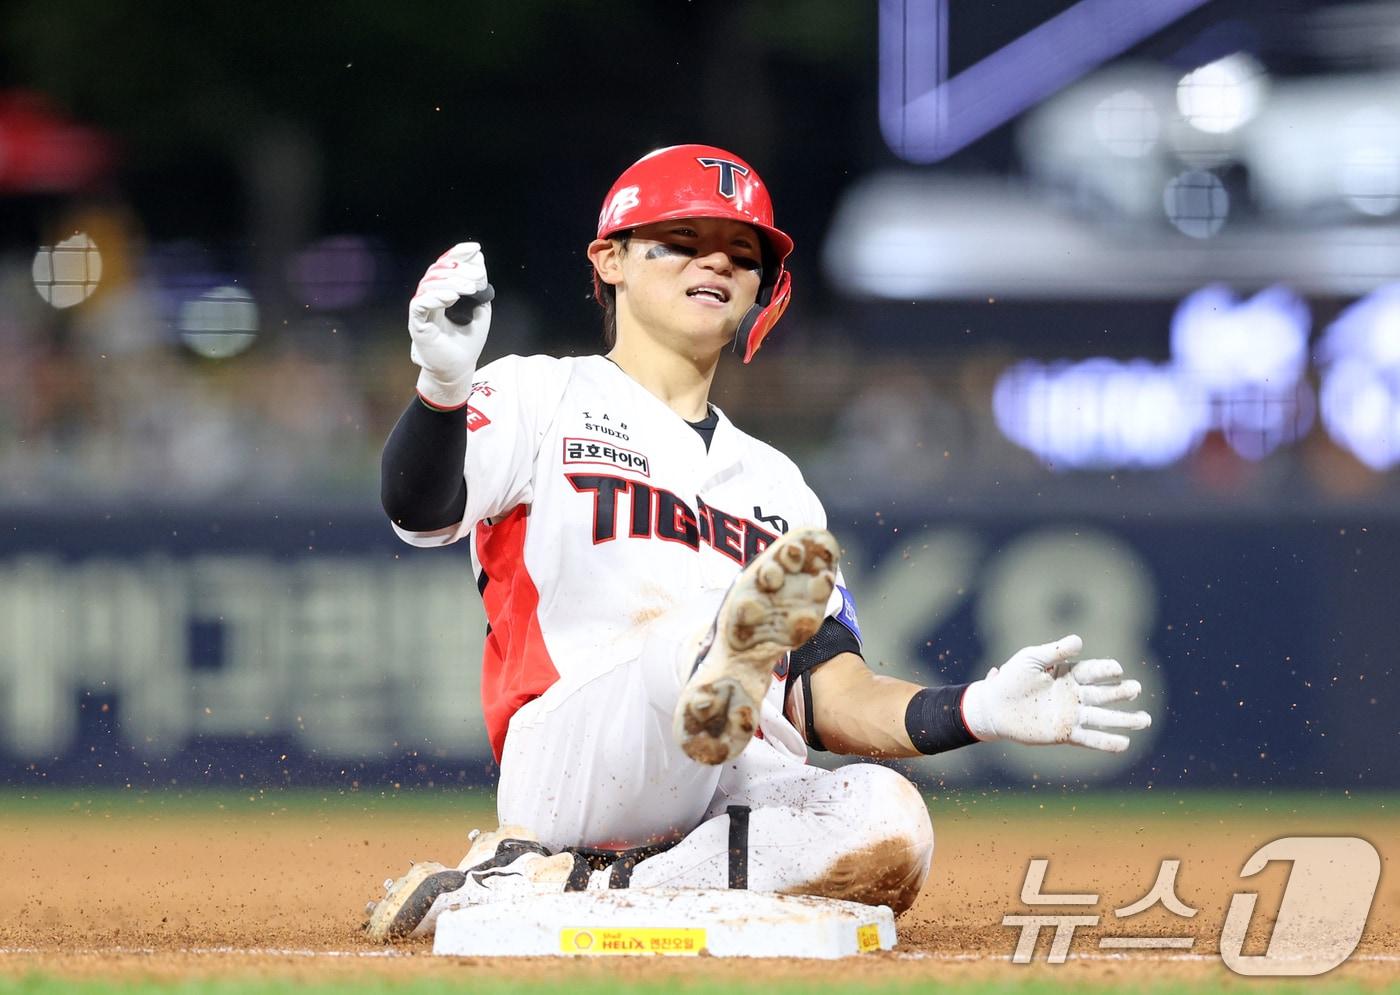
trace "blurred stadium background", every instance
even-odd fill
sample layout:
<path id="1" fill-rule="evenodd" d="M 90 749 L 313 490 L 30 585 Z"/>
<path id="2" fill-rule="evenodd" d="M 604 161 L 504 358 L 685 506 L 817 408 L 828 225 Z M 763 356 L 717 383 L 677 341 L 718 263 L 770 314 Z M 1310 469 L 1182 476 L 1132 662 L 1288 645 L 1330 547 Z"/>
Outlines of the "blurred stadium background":
<path id="1" fill-rule="evenodd" d="M 1026 0 L 993 6 L 959 0 L 385 4 L 208 5 L 10 0 L 0 10 L 0 778 L 11 785 L 441 785 L 492 780 L 475 685 L 482 618 L 464 549 L 422 552 L 396 543 L 377 505 L 377 451 L 413 388 L 403 311 L 418 274 L 445 246 L 469 237 L 484 243 L 498 295 L 489 354 L 602 348 L 584 252 L 603 192 L 620 169 L 653 147 L 696 140 L 731 147 L 759 167 L 797 244 L 793 308 L 754 365 L 721 370 L 716 400 L 736 422 L 794 455 L 822 497 L 846 549 L 872 663 L 927 682 L 971 680 L 1019 646 L 1071 631 L 1140 672 L 1159 720 L 1125 757 L 1104 759 L 985 748 L 915 765 L 926 784 L 1390 788 L 1400 786 L 1397 655 L 1400 622 L 1400 2 Z"/>

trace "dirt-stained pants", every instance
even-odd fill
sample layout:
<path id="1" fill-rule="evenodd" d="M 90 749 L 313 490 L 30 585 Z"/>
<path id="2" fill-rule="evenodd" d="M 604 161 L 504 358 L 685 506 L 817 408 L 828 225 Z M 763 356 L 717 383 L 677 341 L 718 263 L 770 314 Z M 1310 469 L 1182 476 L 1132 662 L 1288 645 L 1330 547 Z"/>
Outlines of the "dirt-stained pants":
<path id="1" fill-rule="evenodd" d="M 714 767 L 697 764 L 682 753 L 671 734 L 674 704 L 694 657 L 697 612 L 658 622 L 642 656 L 565 693 L 550 692 L 526 705 L 512 718 L 502 758 L 497 810 L 501 823 L 528 826 L 547 846 L 626 847 L 679 840 L 671 849 L 635 864 L 629 887 L 728 887 L 730 870 L 730 806 L 748 806 L 747 886 L 753 890 L 827 896 L 888 905 L 898 913 L 911 905 L 930 869 L 934 840 L 928 809 L 916 788 L 895 770 L 860 762 L 830 772 L 805 764 L 796 732 L 779 712 L 780 685 L 764 704 L 758 736 L 733 763 Z M 607 887 L 608 872 L 598 870 L 589 886 Z M 698 620 L 707 625 L 713 605 L 698 610 Z"/>

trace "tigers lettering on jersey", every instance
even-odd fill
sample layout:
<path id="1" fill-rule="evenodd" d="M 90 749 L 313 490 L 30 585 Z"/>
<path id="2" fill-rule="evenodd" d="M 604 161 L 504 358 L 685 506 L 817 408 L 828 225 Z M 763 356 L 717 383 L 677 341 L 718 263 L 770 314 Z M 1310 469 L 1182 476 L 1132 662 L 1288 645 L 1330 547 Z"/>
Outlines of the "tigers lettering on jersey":
<path id="1" fill-rule="evenodd" d="M 418 532 L 392 522 L 395 533 L 416 546 L 431 547 L 469 539 L 491 636 L 484 641 L 481 679 L 482 706 L 494 755 L 500 759 L 515 710 L 562 682 L 564 694 L 644 653 L 653 621 L 725 585 L 789 526 L 826 524 L 820 501 L 788 458 L 736 426 L 718 408 L 710 448 L 703 458 L 697 432 L 605 356 L 555 357 L 509 355 L 477 370 L 465 417 L 477 428 L 466 447 L 464 470 L 468 499 L 458 527 Z M 801 752 L 801 735 L 781 715 L 781 688 L 774 683 L 763 728 L 786 730 L 774 743 Z M 706 189 L 724 179 L 719 165 L 698 172 Z M 740 196 L 753 179 L 732 175 Z"/>
<path id="2" fill-rule="evenodd" d="M 707 545 L 742 565 L 754 558 L 776 539 L 777 535 L 753 522 L 709 505 L 697 498 L 697 511 L 671 491 L 633 480 L 602 474 L 567 474 L 566 478 L 576 492 L 592 494 L 592 541 L 596 545 L 617 539 L 620 531 L 621 495 L 627 495 L 626 534 L 628 538 L 651 539 L 680 543 L 698 551 L 702 545 Z"/>

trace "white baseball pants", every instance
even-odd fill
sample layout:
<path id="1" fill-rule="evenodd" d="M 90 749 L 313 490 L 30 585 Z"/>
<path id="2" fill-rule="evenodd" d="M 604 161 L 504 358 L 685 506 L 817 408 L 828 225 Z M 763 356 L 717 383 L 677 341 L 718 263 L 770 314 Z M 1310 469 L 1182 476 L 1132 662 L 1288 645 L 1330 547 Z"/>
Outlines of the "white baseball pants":
<path id="1" fill-rule="evenodd" d="M 927 807 L 917 789 L 896 771 L 873 764 L 853 764 L 831 772 L 810 766 L 768 740 L 756 737 L 735 762 L 712 768 L 685 757 L 672 736 L 672 713 L 701 631 L 713 616 L 714 604 L 657 620 L 642 656 L 572 689 L 555 688 L 523 707 L 512 719 L 504 747 L 498 793 L 500 823 L 527 826 L 549 847 L 582 846 L 616 849 L 679 840 L 671 849 L 636 864 L 629 887 L 728 887 L 730 866 L 728 806 L 749 806 L 747 886 L 753 890 L 826 896 L 889 906 L 899 913 L 912 904 L 930 869 L 934 838 Z M 763 728 L 794 733 L 769 702 L 764 704 Z M 608 871 L 595 872 L 589 887 L 607 887 Z"/>

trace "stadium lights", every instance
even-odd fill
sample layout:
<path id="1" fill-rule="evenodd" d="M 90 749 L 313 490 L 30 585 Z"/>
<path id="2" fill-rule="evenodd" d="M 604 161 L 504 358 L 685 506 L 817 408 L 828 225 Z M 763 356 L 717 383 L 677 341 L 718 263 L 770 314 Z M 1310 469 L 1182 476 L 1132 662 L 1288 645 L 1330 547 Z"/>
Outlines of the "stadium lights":
<path id="1" fill-rule="evenodd" d="M 182 342 L 196 354 L 209 359 L 227 359 L 245 351 L 254 343 L 259 325 L 258 308 L 251 294 L 241 287 L 222 286 L 210 289 L 197 298 L 185 301 L 180 308 L 177 324 Z"/>
<path id="2" fill-rule="evenodd" d="M 1191 295 L 1180 304 L 1171 324 L 1172 362 L 1158 365 L 1145 359 L 1117 360 L 1102 357 L 1077 363 L 1021 361 L 999 376 L 992 396 L 997 424 L 1006 437 L 1055 469 L 1157 468 L 1171 464 L 1191 452 L 1211 429 L 1221 431 L 1228 445 L 1243 458 L 1257 460 L 1307 433 L 1316 411 L 1311 386 L 1304 380 L 1310 317 L 1306 304 L 1290 289 L 1276 286 L 1240 302 L 1224 286 L 1210 286 Z M 1400 355 L 1400 313 L 1397 309 L 1396 350 Z"/>
<path id="3" fill-rule="evenodd" d="M 1217 284 L 1198 290 L 1180 303 L 1171 321 L 1170 340 L 1174 365 L 1192 380 L 1213 392 L 1226 393 L 1243 387 L 1293 384 L 1302 376 L 1308 361 L 1307 343 L 1310 320 L 1307 304 L 1289 288 L 1281 286 L 1270 287 L 1246 301 L 1239 301 L 1227 287 Z"/>
<path id="4" fill-rule="evenodd" d="M 1263 67 L 1251 56 L 1241 51 L 1202 66 L 1182 77 L 1176 88 L 1176 103 L 1182 117 L 1197 130 L 1211 134 L 1223 134 L 1233 131 L 1253 118 L 1263 103 L 1267 87 L 1267 79 Z"/>
<path id="5" fill-rule="evenodd" d="M 35 255 L 32 267 L 33 286 L 45 302 L 57 309 L 70 308 L 88 299 L 96 290 L 102 276 L 102 258 L 97 246 L 87 233 L 79 231 L 54 245 L 41 245 Z"/>
<path id="6" fill-rule="evenodd" d="M 1176 229 L 1190 237 L 1200 239 L 1213 237 L 1221 230 L 1229 213 L 1230 205 L 1228 193 L 1218 177 L 1206 170 L 1187 170 L 1169 180 L 1163 193 L 1163 208 L 1168 218 Z"/>
<path id="7" fill-rule="evenodd" d="M 1187 297 L 1178 308 L 1171 323 L 1171 346 L 1174 366 L 1185 379 L 1200 386 L 1212 406 L 1211 427 L 1220 429 L 1231 448 L 1246 459 L 1259 460 L 1282 445 L 1302 437 L 1310 428 L 1316 411 L 1311 386 L 1302 380 L 1306 370 L 1310 314 L 1306 303 L 1288 287 L 1275 286 L 1241 302 L 1223 285 L 1211 285 Z"/>
<path id="8" fill-rule="evenodd" d="M 1400 279 L 1400 226 L 1369 223 L 1334 223 L 1294 230 L 1281 239 L 1279 226 L 1262 224 L 1250 216 L 1231 217 L 1212 238 L 1186 240 L 1163 219 L 1163 186 L 1169 174 L 1157 174 L 1146 207 L 1160 227 L 1111 230 L 1024 185 L 963 177 L 899 172 L 870 175 L 853 184 L 841 197 L 823 246 L 823 264 L 831 285 L 850 295 L 904 301 L 961 299 L 996 296 L 998 300 L 1179 299 L 1212 279 L 1243 288 L 1285 283 L 1306 295 L 1362 295 Z M 1130 169 L 1153 160 L 1102 156 Z M 1195 215 L 1208 225 L 1211 215 L 1202 208 Z M 1335 173 L 1330 175 L 1333 203 L 1337 200 Z"/>
<path id="9" fill-rule="evenodd" d="M 1373 470 L 1383 471 L 1400 464 L 1400 285 L 1394 285 L 1357 302 L 1341 314 L 1325 332 L 1317 348 L 1317 360 L 1323 368 L 1320 400 L 1322 423 L 1331 437 Z"/>
<path id="10" fill-rule="evenodd" d="M 1364 215 L 1383 218 L 1400 210 L 1400 115 L 1390 109 L 1372 105 L 1360 108 L 1344 118 L 1338 131 L 1342 147 L 1339 180 L 1340 191 L 1347 203 Z"/>
<path id="11" fill-rule="evenodd" d="M 1263 213 L 1280 216 L 1295 215 L 1314 224 L 1321 218 L 1334 216 L 1339 205 L 1366 219 L 1391 215 L 1400 207 L 1400 102 L 1387 96 L 1400 93 L 1400 72 L 1279 81 L 1272 87 L 1267 105 L 1239 136 L 1239 159 L 1248 171 L 1250 195 Z"/>
<path id="12" fill-rule="evenodd" d="M 1209 417 L 1203 396 L 1168 368 L 1141 359 L 1125 361 L 1097 358 L 1077 363 L 1062 362 L 1043 364 L 1029 361 L 1016 364 L 999 377 L 993 391 L 993 413 L 999 427 L 1008 439 L 1034 454 L 1052 469 L 1156 468 L 1166 466 L 1186 455 L 1199 441 Z"/>
<path id="13" fill-rule="evenodd" d="M 1093 109 L 1092 126 L 1096 139 L 1113 155 L 1128 158 L 1139 158 L 1148 154 L 1156 146 L 1160 133 L 1160 118 L 1152 101 L 1140 91 L 1131 87 L 1116 91 L 1098 102 Z"/>

